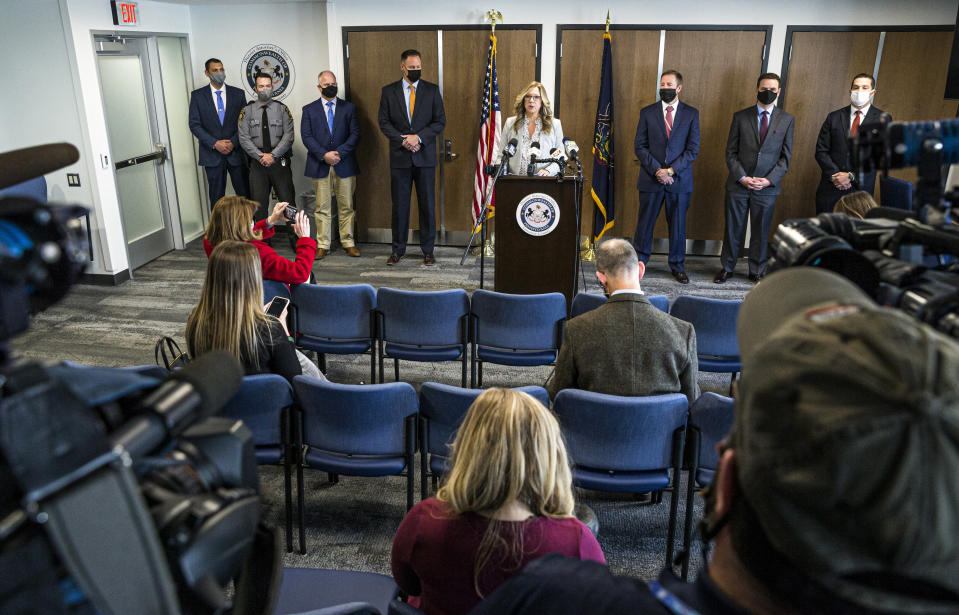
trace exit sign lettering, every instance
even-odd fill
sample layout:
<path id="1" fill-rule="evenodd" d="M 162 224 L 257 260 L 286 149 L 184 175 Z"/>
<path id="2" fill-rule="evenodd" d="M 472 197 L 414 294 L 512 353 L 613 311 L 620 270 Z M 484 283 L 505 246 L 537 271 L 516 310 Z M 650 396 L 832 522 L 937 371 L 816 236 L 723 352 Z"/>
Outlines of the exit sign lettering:
<path id="1" fill-rule="evenodd" d="M 127 2 L 120 0 L 111 0 L 111 8 L 114 25 L 139 26 L 139 16 L 136 2 Z"/>

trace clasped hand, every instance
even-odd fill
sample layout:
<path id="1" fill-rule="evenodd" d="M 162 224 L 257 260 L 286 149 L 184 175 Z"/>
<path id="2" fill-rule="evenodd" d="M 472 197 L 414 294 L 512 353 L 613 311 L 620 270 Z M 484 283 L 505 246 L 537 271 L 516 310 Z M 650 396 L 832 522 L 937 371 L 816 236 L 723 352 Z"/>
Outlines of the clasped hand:
<path id="1" fill-rule="evenodd" d="M 413 134 L 407 135 L 400 135 L 403 139 L 402 143 L 403 147 L 410 151 L 414 153 L 420 150 L 422 146 L 417 135 Z"/>

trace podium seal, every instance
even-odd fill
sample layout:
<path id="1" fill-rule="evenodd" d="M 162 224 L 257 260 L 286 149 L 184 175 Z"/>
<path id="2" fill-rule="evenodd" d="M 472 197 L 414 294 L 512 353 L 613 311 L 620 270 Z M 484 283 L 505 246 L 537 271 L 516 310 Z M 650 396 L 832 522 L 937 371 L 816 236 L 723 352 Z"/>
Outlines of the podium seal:
<path id="1" fill-rule="evenodd" d="M 557 228 L 560 217 L 560 211 L 556 199 L 544 193 L 531 193 L 522 199 L 517 206 L 516 213 L 517 223 L 522 230 L 531 236 L 545 236 Z"/>

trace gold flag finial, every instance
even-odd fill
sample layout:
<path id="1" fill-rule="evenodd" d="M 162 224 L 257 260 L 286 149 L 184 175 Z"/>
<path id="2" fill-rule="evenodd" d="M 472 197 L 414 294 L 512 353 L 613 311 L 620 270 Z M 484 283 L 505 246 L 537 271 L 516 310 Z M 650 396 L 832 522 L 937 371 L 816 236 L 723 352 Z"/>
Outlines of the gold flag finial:
<path id="1" fill-rule="evenodd" d="M 501 12 L 494 9 L 489 9 L 485 15 L 484 22 L 492 22 L 492 28 L 491 33 L 495 35 L 495 29 L 497 22 L 503 23 L 503 17 Z"/>
<path id="2" fill-rule="evenodd" d="M 605 33 L 609 35 L 610 23 L 610 13 L 608 9 L 607 13 L 605 25 Z"/>

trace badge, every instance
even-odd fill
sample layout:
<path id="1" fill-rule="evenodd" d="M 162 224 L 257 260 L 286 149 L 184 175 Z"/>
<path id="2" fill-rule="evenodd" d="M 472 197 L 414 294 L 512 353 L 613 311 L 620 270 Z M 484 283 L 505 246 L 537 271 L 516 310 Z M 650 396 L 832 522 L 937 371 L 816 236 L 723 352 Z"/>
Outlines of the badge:
<path id="1" fill-rule="evenodd" d="M 560 217 L 560 211 L 556 200 L 544 193 L 532 193 L 523 198 L 517 206 L 516 215 L 517 223 L 523 231 L 532 236 L 541 236 L 546 235 L 553 231 L 558 225 Z"/>
<path id="2" fill-rule="evenodd" d="M 270 44 L 261 44 L 253 47 L 244 55 L 242 62 L 246 78 L 247 89 L 255 98 L 255 75 L 264 74 L 271 76 L 273 83 L 273 99 L 282 101 L 292 90 L 295 75 L 292 61 L 289 55 L 280 47 Z"/>

